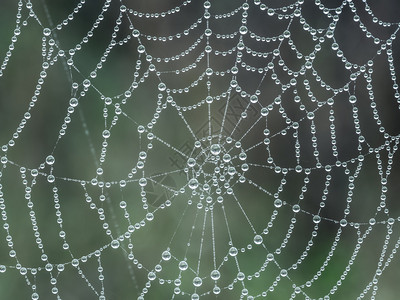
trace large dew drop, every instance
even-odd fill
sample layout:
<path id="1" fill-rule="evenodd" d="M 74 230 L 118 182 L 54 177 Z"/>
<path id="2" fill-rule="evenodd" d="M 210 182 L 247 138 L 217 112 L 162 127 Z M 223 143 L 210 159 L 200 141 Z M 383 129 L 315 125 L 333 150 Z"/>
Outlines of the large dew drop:
<path id="1" fill-rule="evenodd" d="M 192 178 L 189 182 L 188 184 L 189 188 L 193 190 L 197 188 L 198 186 L 198 180 L 194 178 Z"/>
<path id="2" fill-rule="evenodd" d="M 219 144 L 212 144 L 210 150 L 212 155 L 216 155 L 220 154 L 221 150 L 221 148 Z"/>

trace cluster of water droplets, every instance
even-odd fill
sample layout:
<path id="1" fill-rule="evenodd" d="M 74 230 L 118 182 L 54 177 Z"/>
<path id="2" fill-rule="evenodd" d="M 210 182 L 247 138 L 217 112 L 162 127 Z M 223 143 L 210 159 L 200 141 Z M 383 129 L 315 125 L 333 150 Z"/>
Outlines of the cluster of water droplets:
<path id="1" fill-rule="evenodd" d="M 313 4 L 330 22 L 326 28 L 314 28 L 301 13 L 306 1 L 298 0 L 289 5 L 275 8 L 259 0 L 241 3 L 236 9 L 220 14 L 214 14 L 212 2 L 204 0 L 202 16 L 180 32 L 167 36 L 150 35 L 135 24 L 137 18 L 158 20 L 169 17 L 177 17 L 193 4 L 190 0 L 164 12 L 141 12 L 120 3 L 111 39 L 95 68 L 86 74 L 81 82 L 71 82 L 72 96 L 67 99 L 68 106 L 52 152 L 45 155 L 45 160 L 36 167 L 27 167 L 8 159 L 32 116 L 31 112 L 39 101 L 49 69 L 62 61 L 70 69 L 80 70 L 74 58 L 84 51 L 84 47 L 97 32 L 112 4 L 111 0 L 105 0 L 97 19 L 82 40 L 70 49 L 64 49 L 58 44 L 57 33 L 66 30 L 87 3 L 81 0 L 65 19 L 51 27 L 43 27 L 32 2 L 18 1 L 15 27 L 8 50 L 1 65 L 0 78 L 4 75 L 22 30 L 32 23 L 42 26 L 42 68 L 27 109 L 8 142 L 2 146 L 0 179 L 8 168 L 19 168 L 37 247 L 41 252 L 41 267 L 29 267 L 20 262 L 14 245 L 6 208 L 7 197 L 6 188 L 0 182 L 0 206 L 9 254 L 15 265 L 0 265 L 1 274 L 16 268 L 32 291 L 32 300 L 39 299 L 36 281 L 38 272 L 46 272 L 50 275 L 51 293 L 61 299 L 57 278 L 68 268 L 75 268 L 92 293 L 100 299 L 106 299 L 105 274 L 102 264 L 102 254 L 110 248 L 127 256 L 129 264 L 146 275 L 138 290 L 138 299 L 145 299 L 154 286 L 173 286 L 173 295 L 189 296 L 193 300 L 239 289 L 239 298 L 269 297 L 285 280 L 291 283 L 291 300 L 301 295 L 310 300 L 307 289 L 316 285 L 331 261 L 346 229 L 353 228 L 358 237 L 340 277 L 322 297 L 330 300 L 347 278 L 364 242 L 377 226 L 385 227 L 385 236 L 376 271 L 357 299 L 370 295 L 375 300 L 380 276 L 393 260 L 400 245 L 400 239 L 393 233 L 400 217 L 392 215 L 387 205 L 387 184 L 400 141 L 399 135 L 391 135 L 382 123 L 372 83 L 376 57 L 385 55 L 392 83 L 394 101 L 400 106 L 400 98 L 392 46 L 400 29 L 400 24 L 379 20 L 365 0 L 362 10 L 378 25 L 393 30 L 387 39 L 375 37 L 360 19 L 358 8 L 353 1 L 343 1 L 338 7 L 328 8 L 319 0 Z M 111 52 L 118 47 L 127 45 L 132 39 L 137 43 L 135 69 L 130 87 L 115 97 L 99 91 L 99 99 L 105 104 L 101 118 L 105 124 L 100 133 L 101 144 L 92 178 L 56 176 L 55 166 L 63 158 L 55 155 L 55 150 L 66 134 L 80 104 L 91 90 L 100 91 L 92 82 L 98 77 Z M 188 251 L 192 244 L 198 246 L 199 258 L 194 263 L 185 255 L 175 255 L 173 240 L 179 229 L 172 235 L 169 247 L 161 252 L 159 263 L 147 266 L 135 252 L 135 234 L 152 222 L 157 224 L 159 215 L 168 213 L 182 197 L 188 207 L 197 207 L 191 212 L 196 220 L 199 215 L 205 218 L 199 239 L 192 238 L 192 234 L 199 226 L 192 225 L 191 237 L 182 246 Z M 139 154 L 131 171 L 115 180 L 106 180 L 104 167 L 115 130 L 121 119 L 132 119 L 126 105 L 135 98 L 135 93 L 152 76 L 158 79 L 153 85 L 157 95 L 156 108 L 145 125 L 134 121 L 141 142 Z M 90 210 L 96 211 L 108 243 L 82 256 L 75 256 L 71 250 L 63 226 L 64 222 L 57 181 L 71 182 L 84 191 L 84 202 Z M 72 258 L 65 262 L 50 262 L 41 239 L 31 191 L 42 176 L 52 188 L 55 213 L 63 250 Z M 374 216 L 359 221 L 349 219 L 354 187 L 368 156 L 375 156 L 381 183 L 380 198 Z M 222 119 L 221 130 L 217 135 L 211 132 L 211 112 L 203 119 L 209 122 L 208 135 L 195 135 L 190 118 L 184 114 L 206 107 L 210 110 L 217 103 L 226 102 L 227 108 L 234 92 L 247 102 L 229 134 L 222 133 L 228 116 L 225 110 Z M 366 38 L 378 47 L 375 54 L 363 65 L 351 62 L 344 53 L 335 37 L 335 31 L 343 13 L 347 9 L 352 13 L 354 22 Z M 108 219 L 111 214 L 103 204 L 107 202 L 107 191 L 116 186 L 122 191 L 134 186 L 139 189 L 143 219 L 132 217 L 129 212 L 132 199 L 124 199 L 118 202 L 127 224 L 118 235 L 112 231 Z M 161 146 L 179 154 L 184 158 L 184 167 L 162 173 L 182 172 L 183 182 L 171 187 L 156 181 L 160 175 L 147 174 L 148 157 Z M 323 223 L 333 224 L 337 229 L 332 245 L 320 268 L 306 281 L 298 282 L 290 276 L 305 264 Z M 357 139 L 358 155 L 342 160 L 339 149 L 335 107 L 344 93 L 351 108 L 352 121 Z M 182 119 L 191 135 L 192 151 L 185 153 L 156 133 L 160 117 L 170 107 L 177 112 L 176 118 Z M 350 73 L 344 85 L 336 88 L 323 80 L 316 67 L 315 59 L 327 44 Z M 375 147 L 368 144 L 360 125 L 359 100 L 351 89 L 360 78 L 365 80 L 372 121 L 378 127 L 384 141 Z M 236 191 L 246 185 L 257 188 L 271 205 L 261 228 L 254 225 Z M 338 169 L 348 177 L 345 209 L 340 218 L 324 217 L 333 172 Z M 312 225 L 304 251 L 298 258 L 289 260 L 281 255 L 291 240 L 300 215 L 305 215 Z M 258 10 L 268 18 L 289 21 L 289 26 L 276 36 L 262 36 L 247 23 L 253 10 Z M 163 43 L 180 40 L 187 36 L 196 35 L 203 26 L 200 36 L 185 50 L 169 57 L 154 57 L 144 41 Z M 289 133 L 293 135 L 295 164 L 280 164 L 272 151 L 274 140 Z M 323 194 L 316 210 L 302 209 L 311 177 L 314 172 L 321 172 L 324 183 Z M 328 147 L 334 159 L 334 163 L 324 163 L 318 140 L 318 119 L 325 108 L 328 112 L 330 143 Z M 241 137 L 253 134 L 259 122 L 266 122 L 261 134 L 253 146 L 232 137 L 248 118 L 251 107 L 256 107 L 257 117 Z M 234 241 L 230 228 L 234 228 L 225 208 L 237 206 L 245 220 L 246 241 Z M 280 215 L 284 214 L 287 207 L 292 215 L 280 245 L 273 250 L 267 242 Z M 164 78 L 171 74 L 182 75 L 198 68 L 206 60 L 206 66 L 199 76 L 186 86 L 170 87 Z M 269 170 L 280 179 L 275 193 L 264 187 L 267 183 L 249 179 L 248 172 L 260 168 Z M 295 44 L 291 24 L 296 19 L 315 44 L 306 54 Z M 291 174 L 304 177 L 297 202 L 290 202 L 282 195 Z M 149 184 L 159 185 L 173 194 L 153 209 L 149 201 Z M 306 166 L 302 162 L 303 141 L 299 141 L 300 130 L 305 127 L 310 135 L 313 161 Z M 239 261 L 260 248 L 264 255 L 253 272 L 242 271 Z M 178 100 L 179 95 L 188 93 L 206 81 L 207 94 L 190 105 Z M 205 271 L 199 267 L 206 260 L 201 257 L 205 235 L 213 236 L 212 265 Z M 211 21 L 226 23 L 237 15 L 242 17 L 232 33 L 214 33 Z M 92 284 L 81 267 L 91 260 L 96 260 L 100 288 Z M 293 103 L 303 114 L 297 119 L 291 118 L 283 105 L 285 93 L 293 90 Z M 266 268 L 275 268 L 275 278 L 261 289 L 252 290 L 250 282 L 266 274 Z M 251 91 L 241 84 L 240 73 L 261 75 L 257 89 Z M 295 70 L 283 59 L 281 47 L 284 42 L 302 63 Z M 216 70 L 210 57 L 225 57 L 234 56 L 234 64 L 225 70 Z M 267 77 L 281 91 L 272 99 L 260 91 Z M 276 132 L 272 132 L 268 124 L 270 116 L 277 112 L 286 125 Z M 187 58 L 201 47 L 200 54 L 185 67 L 174 69 L 173 63 Z M 215 78 L 229 78 L 224 91 L 218 94 L 213 92 Z M 214 227 L 213 213 L 217 209 L 222 211 L 226 228 Z M 220 251 L 215 249 L 215 232 L 224 232 L 228 237 Z M 247 40 L 275 45 L 271 51 L 254 50 Z M 213 38 L 219 41 L 236 41 L 230 50 L 218 50 L 213 44 Z M 247 158 L 254 148 L 265 149 L 265 156 L 256 161 Z M 315 81 L 329 96 L 320 98 L 314 93 L 311 81 Z M 124 20 L 129 22 L 129 33 L 117 41 Z M 173 280 L 162 272 L 172 265 L 177 274 Z M 244 55 L 264 60 L 259 66 L 253 66 Z M 90 196 L 92 187 L 101 191 L 98 201 Z M 224 269 L 230 262 L 236 268 L 233 276 Z M 300 87 L 308 91 L 308 99 L 298 96 Z M 211 234 L 204 229 L 208 225 L 212 228 Z M 162 69 L 169 62 L 171 69 Z M 189 277 L 190 285 L 182 283 Z M 381 160 L 385 154 L 386 167 Z"/>

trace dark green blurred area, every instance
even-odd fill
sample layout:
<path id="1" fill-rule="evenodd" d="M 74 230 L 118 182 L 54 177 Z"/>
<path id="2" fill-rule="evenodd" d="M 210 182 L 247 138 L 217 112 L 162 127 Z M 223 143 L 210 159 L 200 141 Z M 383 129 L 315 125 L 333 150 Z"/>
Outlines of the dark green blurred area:
<path id="1" fill-rule="evenodd" d="M 271 77 L 241 69 L 237 76 L 238 83 L 250 92 L 260 89 L 259 103 L 248 106 L 246 119 L 241 115 L 249 101 L 238 92 L 231 93 L 228 108 L 225 96 L 210 105 L 211 118 L 209 123 L 207 105 L 181 112 L 182 118 L 171 104 L 163 110 L 151 131 L 158 137 L 151 141 L 137 130 L 139 125 L 148 126 L 157 110 L 160 78 L 173 90 L 188 86 L 207 69 L 206 59 L 200 60 L 193 69 L 179 73 L 162 73 L 159 78 L 152 72 L 128 98 L 121 115 L 109 106 L 108 126 L 115 115 L 119 119 L 111 131 L 102 176 L 96 176 L 103 141 L 105 97 L 111 97 L 114 104 L 121 101 L 133 80 L 138 58 L 138 42 L 134 37 L 122 45 L 114 47 L 72 114 L 64 136 L 59 135 L 72 96 L 71 83 L 79 83 L 79 91 L 109 44 L 121 2 L 113 0 L 100 25 L 74 57 L 74 67 L 67 66 L 68 54 L 50 67 L 26 126 L 7 152 L 8 164 L 2 169 L 1 184 L 12 239 L 21 265 L 30 268 L 43 268 L 35 276 L 28 273 L 30 284 L 36 284 L 40 299 L 58 299 L 51 292 L 50 274 L 46 271 L 32 229 L 32 223 L 20 171 L 22 166 L 29 170 L 38 168 L 53 150 L 55 183 L 51 184 L 45 179 L 51 168 L 45 165 L 32 190 L 32 200 L 41 238 L 50 262 L 55 265 L 67 263 L 63 272 L 53 271 L 61 299 L 99 299 L 93 290 L 100 291 L 99 260 L 104 270 L 104 291 L 107 299 L 137 299 L 148 281 L 148 272 L 162 261 L 162 253 L 169 247 L 173 256 L 156 276 L 171 281 L 163 284 L 153 281 L 144 299 L 190 299 L 197 267 L 204 280 L 197 293 L 206 293 L 200 299 L 240 299 L 242 285 L 236 282 L 232 291 L 227 288 L 237 275 L 238 267 L 253 278 L 243 280 L 251 295 L 259 295 L 276 280 L 281 268 L 289 269 L 304 252 L 314 227 L 312 216 L 317 214 L 325 186 L 326 171 L 315 167 L 310 130 L 311 123 L 288 91 L 282 95 L 282 104 L 292 120 L 300 120 L 299 136 L 302 146 L 301 166 L 312 169 L 299 213 L 295 215 L 291 207 L 298 202 L 304 182 L 304 173 L 289 172 L 286 177 L 267 166 L 267 156 L 272 155 L 276 165 L 294 169 L 296 165 L 293 129 L 282 132 L 287 126 L 277 109 L 269 113 L 267 126 L 273 136 L 269 153 L 260 146 L 248 151 L 246 161 L 251 166 L 245 176 L 250 182 L 234 184 L 235 197 L 226 195 L 223 206 L 215 204 L 212 224 L 206 202 L 188 189 L 183 193 L 173 194 L 187 184 L 186 156 L 196 152 L 194 134 L 207 148 L 209 131 L 215 144 L 219 135 L 232 137 L 232 156 L 238 157 L 240 150 L 233 145 L 239 139 L 246 150 L 264 139 L 265 121 L 259 121 L 261 107 L 269 106 L 282 92 Z M 0 81 L 0 145 L 7 144 L 27 110 L 41 72 L 43 27 L 53 27 L 69 15 L 78 1 L 32 1 L 32 5 L 41 25 L 32 17 L 22 28 L 8 65 Z M 379 114 L 387 134 L 399 136 L 399 106 L 396 102 L 386 54 L 376 56 L 377 47 L 356 25 L 347 5 L 335 30 L 335 37 L 348 61 L 363 64 L 374 57 L 373 86 Z M 284 277 L 266 299 L 290 299 L 294 283 L 300 285 L 313 278 L 327 257 L 340 226 L 336 221 L 342 219 L 349 188 L 348 176 L 341 167 L 333 169 L 322 220 L 310 251 L 298 269 L 289 271 L 290 280 Z M 377 224 L 365 240 L 349 273 L 331 299 L 356 299 L 375 274 L 387 232 L 387 224 Z M 366 155 L 359 175 L 356 179 L 349 220 L 365 224 L 374 216 L 382 189 L 375 154 Z M 327 294 L 340 278 L 357 244 L 357 230 L 348 225 L 343 230 L 334 253 L 325 271 L 305 292 L 315 300 Z M 181 32 L 203 15 L 203 1 L 194 0 L 177 14 L 157 19 L 130 17 L 134 27 L 149 35 L 166 36 Z M 348 161 L 359 156 L 357 137 L 354 130 L 353 113 L 346 92 L 335 97 L 336 134 L 341 161 Z M 0 274 L 0 299 L 31 299 L 32 289 L 16 267 L 15 259 L 10 257 L 6 230 L 0 232 L 0 264 L 7 266 L 7 271 Z M 101 12 L 103 1 L 86 1 L 81 11 L 60 31 L 54 30 L 52 35 L 58 47 L 67 51 L 81 41 Z M 358 98 L 357 104 L 361 128 L 370 147 L 379 147 L 385 140 L 374 120 L 365 80 L 360 76 L 351 88 Z M 344 85 L 351 74 L 331 48 L 331 42 L 325 42 L 313 64 L 321 78 L 335 89 Z M 98 212 L 86 202 L 86 192 L 103 211 L 113 237 L 122 236 L 130 224 L 119 204 L 124 200 L 133 225 L 145 219 L 148 211 L 154 212 L 154 218 L 132 234 L 133 251 L 136 261 L 129 260 L 128 238 L 116 249 L 112 249 Z M 203 34 L 207 25 L 203 22 L 182 38 L 164 42 L 140 39 L 154 59 L 179 54 Z M 329 106 L 318 108 L 315 119 L 321 161 L 323 165 L 336 164 L 331 149 Z M 250 3 L 248 27 L 261 36 L 281 35 L 290 21 L 273 19 Z M 14 30 L 18 2 L 7 0 L 0 3 L 0 58 L 4 59 Z M 400 271 L 400 258 L 396 255 L 379 279 L 378 300 L 398 300 Z M 400 160 L 396 151 L 387 185 L 386 202 L 392 218 L 400 216 L 399 194 Z M 174 94 L 174 101 L 181 106 L 195 105 L 207 96 L 207 86 L 205 78 L 186 92 Z M 369 3 L 376 16 L 388 22 L 399 22 L 400 3 L 389 0 Z M 89 255 L 87 262 L 80 262 L 81 274 L 71 264 L 71 254 L 64 250 L 54 203 L 54 186 L 59 196 L 64 229 L 72 253 L 77 259 Z M 157 69 L 164 71 L 181 69 L 193 63 L 206 46 L 204 38 L 193 51 L 176 61 L 156 63 Z M 299 51 L 309 54 L 315 45 L 312 39 L 296 18 L 291 26 L 291 36 Z M 123 1 L 128 8 L 146 12 L 166 11 L 178 5 L 180 1 Z M 302 15 L 312 27 L 327 28 L 329 21 L 311 0 L 302 4 Z M 266 227 L 274 210 L 274 194 L 279 192 L 279 196 L 285 202 L 268 234 L 263 236 L 263 247 L 254 245 L 252 225 L 259 235 Z M 240 13 L 231 18 L 209 21 L 214 33 L 229 34 L 237 31 L 242 17 Z M 363 9 L 363 1 L 354 1 L 361 18 L 372 33 L 386 40 L 394 30 L 373 24 Z M 296 222 L 288 243 L 276 257 L 280 267 L 271 264 L 261 271 L 267 253 L 281 246 L 294 216 Z M 235 55 L 211 55 L 210 64 L 215 71 L 224 72 L 232 67 Z M 223 14 L 241 6 L 242 1 L 212 1 L 211 14 Z M 232 74 L 212 77 L 211 95 L 218 95 L 227 90 Z M 211 36 L 210 40 L 213 50 L 226 51 L 237 45 L 239 37 L 220 39 Z M 210 278 L 214 256 L 218 265 L 227 258 L 220 270 L 219 286 L 225 287 L 218 296 L 211 293 L 215 283 Z M 303 62 L 295 56 L 287 44 L 281 43 L 281 56 L 291 68 L 298 69 Z M 330 95 L 309 72 L 306 76 L 317 99 L 326 100 Z M 272 51 L 280 42 L 260 43 L 245 36 L 245 44 L 260 52 Z M 180 289 L 186 293 L 174 295 L 174 280 L 180 276 L 178 264 L 185 256 L 190 268 L 182 273 Z M 244 51 L 243 60 L 254 66 L 265 67 L 270 60 L 252 56 Z M 146 151 L 145 167 L 129 177 L 141 151 Z M 128 17 L 123 17 L 116 41 L 130 34 Z M 147 177 L 146 196 L 149 209 L 144 209 L 138 179 Z M 399 43 L 397 38 L 392 45 L 395 69 L 400 67 Z M 392 249 L 399 238 L 400 226 L 397 220 L 387 249 Z M 237 260 L 227 255 L 231 238 L 239 250 Z M 104 190 L 90 183 L 94 177 L 113 185 Z M 270 8 L 288 5 L 294 1 L 265 1 Z M 306 100 L 308 92 L 298 76 L 298 94 Z M 139 79 L 150 65 L 142 54 Z M 291 78 L 281 69 L 275 72 L 284 83 Z M 341 1 L 321 1 L 328 7 L 340 6 Z M 382 166 L 387 166 L 387 152 L 384 148 L 381 153 Z M 308 110 L 316 109 L 316 103 L 304 101 Z M 382 211 L 376 216 L 377 221 L 387 221 Z M 348 165 L 353 174 L 356 169 L 357 161 Z M 93 252 L 105 246 L 99 259 Z M 28 10 L 24 7 L 22 21 L 27 18 Z M 127 185 L 120 188 L 119 180 L 127 180 Z M 279 190 L 284 176 L 287 183 Z M 295 299 L 306 299 L 301 292 Z M 101 194 L 106 196 L 106 201 L 100 201 Z M 87 182 L 84 189 L 79 181 Z M 364 297 L 371 299 L 371 291 Z M 363 234 L 368 226 L 362 225 Z M 237 159 L 232 162 L 240 167 Z"/>

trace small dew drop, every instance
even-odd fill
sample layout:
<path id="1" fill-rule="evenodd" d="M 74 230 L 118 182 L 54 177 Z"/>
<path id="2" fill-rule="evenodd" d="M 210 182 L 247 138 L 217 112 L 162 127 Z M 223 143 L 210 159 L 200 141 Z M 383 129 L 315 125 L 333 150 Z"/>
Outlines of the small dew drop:
<path id="1" fill-rule="evenodd" d="M 356 103 L 357 99 L 355 95 L 351 95 L 349 98 L 349 102 L 352 104 Z"/>
<path id="2" fill-rule="evenodd" d="M 320 223 L 321 219 L 322 218 L 318 215 L 315 215 L 313 218 L 313 222 L 316 224 Z"/>
<path id="3" fill-rule="evenodd" d="M 79 264 L 79 260 L 77 259 L 73 259 L 71 263 L 73 265 L 71 266 L 77 267 Z"/>
<path id="4" fill-rule="evenodd" d="M 162 259 L 165 261 L 169 261 L 171 258 L 171 254 L 170 252 L 166 250 L 166 252 L 165 250 L 162 254 Z"/>
<path id="5" fill-rule="evenodd" d="M 200 298 L 198 294 L 194 293 L 193 295 L 192 293 L 191 300 L 199 300 Z"/>
<path id="6" fill-rule="evenodd" d="M 46 157 L 46 163 L 49 165 L 53 165 L 55 161 L 55 159 L 53 155 L 50 155 Z"/>
<path id="7" fill-rule="evenodd" d="M 220 154 L 221 150 L 221 148 L 219 144 L 212 144 L 210 150 L 212 155 L 216 155 Z"/>
<path id="8" fill-rule="evenodd" d="M 149 272 L 148 274 L 148 278 L 151 282 L 152 281 L 156 279 L 156 274 L 153 272 Z"/>
<path id="9" fill-rule="evenodd" d="M 254 238 L 254 243 L 258 245 L 262 243 L 263 241 L 263 239 L 261 235 L 255 235 Z"/>
<path id="10" fill-rule="evenodd" d="M 232 256 L 236 256 L 238 253 L 238 251 L 236 247 L 231 247 L 229 250 L 229 255 Z"/>
<path id="11" fill-rule="evenodd" d="M 195 189 L 197 188 L 199 184 L 198 185 L 198 180 L 194 178 L 193 178 L 191 179 L 190 179 L 188 184 L 190 189 L 194 190 Z"/>
<path id="12" fill-rule="evenodd" d="M 120 244 L 121 243 L 117 240 L 113 240 L 111 243 L 111 247 L 114 249 L 115 249 L 119 248 Z"/>
<path id="13" fill-rule="evenodd" d="M 193 285 L 196 287 L 200 287 L 202 284 L 202 279 L 199 277 L 195 277 L 193 280 Z"/>
<path id="14" fill-rule="evenodd" d="M 300 206 L 297 204 L 295 204 L 295 206 L 294 204 L 292 208 L 293 212 L 298 213 L 300 210 Z"/>
<path id="15" fill-rule="evenodd" d="M 210 275 L 212 280 L 218 280 L 220 277 L 220 272 L 217 270 L 213 270 Z"/>
<path id="16" fill-rule="evenodd" d="M 34 292 L 31 297 L 32 299 L 33 300 L 38 300 L 39 298 L 39 297 L 38 293 Z"/>
<path id="17" fill-rule="evenodd" d="M 277 198 L 274 202 L 274 206 L 277 208 L 283 207 L 282 206 L 282 200 L 278 199 Z"/>
<path id="18" fill-rule="evenodd" d="M 239 29 L 240 34 L 244 35 L 245 34 L 248 32 L 248 28 L 245 26 L 241 26 Z"/>
<path id="19" fill-rule="evenodd" d="M 51 32 L 51 29 L 49 28 L 44 28 L 43 31 L 44 36 L 50 36 Z"/>
<path id="20" fill-rule="evenodd" d="M 72 107 L 76 107 L 78 104 L 78 99 L 76 98 L 71 98 L 69 102 L 70 106 Z"/>
<path id="21" fill-rule="evenodd" d="M 158 86 L 159 91 L 165 91 L 166 87 L 167 86 L 163 83 L 160 83 Z"/>
<path id="22" fill-rule="evenodd" d="M 190 167 L 194 167 L 196 163 L 196 160 L 193 158 L 189 158 L 187 162 L 188 166 Z"/>
<path id="23" fill-rule="evenodd" d="M 108 130 L 104 130 L 102 134 L 103 138 L 108 139 L 110 136 L 110 131 Z"/>
<path id="24" fill-rule="evenodd" d="M 145 178 L 141 178 L 139 181 L 139 185 L 143 187 L 147 185 L 147 179 Z"/>
<path id="25" fill-rule="evenodd" d="M 85 79 L 83 82 L 83 86 L 86 88 L 89 88 L 91 84 L 90 80 L 89 79 Z"/>
<path id="26" fill-rule="evenodd" d="M 146 218 L 148 221 L 152 221 L 154 218 L 154 214 L 152 213 L 148 213 L 146 214 Z"/>
<path id="27" fill-rule="evenodd" d="M 241 281 L 243 281 L 245 278 L 245 274 L 243 272 L 239 272 L 237 275 L 237 279 Z"/>
<path id="28" fill-rule="evenodd" d="M 250 98 L 250 102 L 253 103 L 257 103 L 258 102 L 258 98 L 257 95 L 252 95 Z"/>
<path id="29" fill-rule="evenodd" d="M 231 161 L 231 156 L 229 154 L 225 154 L 223 157 L 223 161 L 227 163 Z"/>
<path id="30" fill-rule="evenodd" d="M 287 270 L 285 269 L 281 269 L 280 274 L 282 277 L 286 277 L 288 274 Z"/>
<path id="31" fill-rule="evenodd" d="M 180 264 L 178 265 L 180 270 L 183 271 L 184 271 L 188 269 L 188 265 L 186 261 L 182 261 L 178 263 Z"/>
<path id="32" fill-rule="evenodd" d="M 47 180 L 49 183 L 53 183 L 55 180 L 55 179 L 54 175 L 51 174 L 47 176 Z"/>

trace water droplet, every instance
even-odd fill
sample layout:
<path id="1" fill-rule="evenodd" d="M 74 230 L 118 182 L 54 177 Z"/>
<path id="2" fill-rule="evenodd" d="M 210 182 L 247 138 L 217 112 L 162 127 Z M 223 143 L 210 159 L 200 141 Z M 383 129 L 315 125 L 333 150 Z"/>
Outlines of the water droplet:
<path id="1" fill-rule="evenodd" d="M 196 163 L 196 160 L 193 158 L 189 158 L 187 162 L 188 166 L 190 167 L 194 167 Z"/>
<path id="2" fill-rule="evenodd" d="M 242 25 L 239 29 L 240 34 L 244 35 L 244 33 L 245 35 L 248 31 L 247 27 L 243 25 L 243 27 Z"/>
<path id="3" fill-rule="evenodd" d="M 77 267 L 79 264 L 79 260 L 77 259 L 73 259 L 71 263 L 73 265 L 71 266 Z"/>
<path id="4" fill-rule="evenodd" d="M 171 254 L 170 252 L 166 250 L 166 252 L 165 250 L 162 254 L 162 259 L 165 261 L 169 261 L 171 258 Z"/>
<path id="5" fill-rule="evenodd" d="M 223 159 L 223 161 L 227 163 L 231 161 L 231 156 L 228 154 L 224 154 Z"/>
<path id="6" fill-rule="evenodd" d="M 340 226 L 344 227 L 347 226 L 348 223 L 347 220 L 343 219 L 341 220 L 340 221 Z"/>
<path id="7" fill-rule="evenodd" d="M 231 247 L 229 250 L 229 255 L 234 256 L 236 256 L 238 253 L 238 251 L 236 247 Z"/>
<path id="8" fill-rule="evenodd" d="M 318 215 L 315 215 L 313 218 L 313 222 L 316 224 L 320 223 L 321 219 L 322 218 Z"/>
<path id="9" fill-rule="evenodd" d="M 278 199 L 277 198 L 274 202 L 274 206 L 277 208 L 280 208 L 282 205 L 282 200 Z"/>
<path id="10" fill-rule="evenodd" d="M 115 249 L 119 248 L 120 244 L 121 243 L 117 240 L 113 240 L 111 243 L 111 247 L 114 249 Z"/>
<path id="11" fill-rule="evenodd" d="M 188 269 L 188 265 L 186 261 L 180 261 L 178 267 L 179 265 L 179 269 L 182 271 L 184 271 Z"/>
<path id="12" fill-rule="evenodd" d="M 199 300 L 200 298 L 198 294 L 194 293 L 193 295 L 192 293 L 191 300 Z"/>
<path id="13" fill-rule="evenodd" d="M 139 185 L 143 187 L 147 185 L 147 179 L 145 178 L 141 178 L 139 181 Z"/>
<path id="14" fill-rule="evenodd" d="M 263 239 L 261 235 L 255 235 L 254 238 L 254 243 L 258 245 L 262 243 L 263 241 Z"/>
<path id="15" fill-rule="evenodd" d="M 281 269 L 280 274 L 282 277 L 286 277 L 288 274 L 287 270 L 285 269 Z"/>
<path id="16" fill-rule="evenodd" d="M 239 155 L 239 159 L 243 161 L 247 158 L 247 156 L 245 152 L 241 152 Z"/>
<path id="17" fill-rule="evenodd" d="M 274 260 L 274 254 L 270 253 L 267 255 L 267 260 L 270 261 Z"/>
<path id="18" fill-rule="evenodd" d="M 243 281 L 245 278 L 245 274 L 243 272 L 239 272 L 237 275 L 237 279 L 241 281 Z"/>
<path id="19" fill-rule="evenodd" d="M 152 221 L 154 218 L 154 214 L 152 213 L 148 213 L 146 214 L 146 218 L 148 221 Z"/>
<path id="20" fill-rule="evenodd" d="M 167 86 L 163 83 L 160 83 L 158 86 L 159 91 L 165 91 L 166 87 Z"/>
<path id="21" fill-rule="evenodd" d="M 78 105 L 78 99 L 76 98 L 71 98 L 69 102 L 70 106 L 75 107 Z"/>
<path id="22" fill-rule="evenodd" d="M 250 98 L 250 102 L 253 103 L 257 103 L 258 102 L 258 98 L 257 95 L 252 95 Z"/>
<path id="23" fill-rule="evenodd" d="M 353 104 L 356 103 L 357 99 L 355 95 L 351 95 L 349 98 L 349 102 Z"/>
<path id="24" fill-rule="evenodd" d="M 294 204 L 292 208 L 293 212 L 298 213 L 300 210 L 300 206 L 297 204 L 295 204 L 295 206 Z"/>
<path id="25" fill-rule="evenodd" d="M 193 285 L 196 287 L 200 287 L 202 284 L 202 279 L 199 277 L 195 277 L 193 280 Z"/>
<path id="26" fill-rule="evenodd" d="M 151 282 L 152 281 L 156 279 L 156 274 L 153 272 L 149 272 L 148 274 L 148 278 Z"/>
<path id="27" fill-rule="evenodd" d="M 104 130 L 102 134 L 103 138 L 108 139 L 110 136 L 110 131 L 108 130 Z"/>
<path id="28" fill-rule="evenodd" d="M 231 177 L 232 176 L 236 173 L 236 169 L 233 167 L 229 167 L 228 169 L 228 173 Z"/>
<path id="29" fill-rule="evenodd" d="M 39 297 L 38 293 L 34 292 L 31 297 L 32 299 L 33 300 L 38 300 L 39 298 Z"/>
<path id="30" fill-rule="evenodd" d="M 44 28 L 43 31 L 44 36 L 50 36 L 51 32 L 51 29 L 49 28 Z"/>
<path id="31" fill-rule="evenodd" d="M 310 120 L 314 119 L 315 115 L 314 116 L 314 112 L 308 112 L 307 114 L 307 118 Z"/>
<path id="32" fill-rule="evenodd" d="M 213 270 L 210 275 L 212 280 L 218 280 L 220 277 L 220 272 L 217 270 Z"/>
<path id="33" fill-rule="evenodd" d="M 49 183 L 53 183 L 55 180 L 55 179 L 54 175 L 51 174 L 47 176 L 47 180 Z"/>
<path id="34" fill-rule="evenodd" d="M 219 144 L 213 144 L 212 146 L 211 144 L 210 150 L 212 155 L 216 155 L 220 154 L 221 150 L 221 148 Z"/>
<path id="35" fill-rule="evenodd" d="M 144 53 L 145 51 L 145 46 L 143 45 L 139 45 L 137 49 L 138 52 L 140 53 Z"/>
<path id="36" fill-rule="evenodd" d="M 50 155 L 46 157 L 46 163 L 49 165 L 53 165 L 55 161 L 55 159 L 53 155 Z"/>
<path id="37" fill-rule="evenodd" d="M 51 272 L 53 269 L 53 265 L 49 263 L 47 263 L 45 267 L 46 271 Z"/>
<path id="38" fill-rule="evenodd" d="M 91 84 L 90 80 L 89 79 L 85 79 L 83 82 L 83 86 L 86 88 L 89 88 Z"/>
<path id="39" fill-rule="evenodd" d="M 193 178 L 191 179 L 190 179 L 188 184 L 190 189 L 194 190 L 195 189 L 198 187 L 198 180 L 194 178 Z"/>

